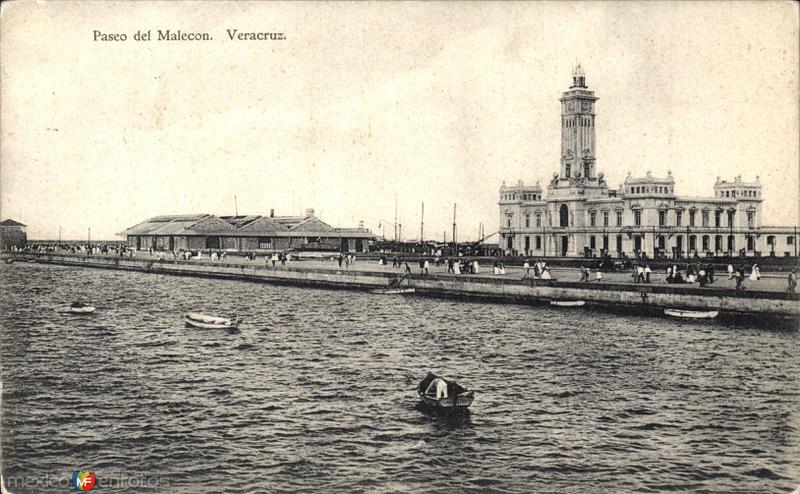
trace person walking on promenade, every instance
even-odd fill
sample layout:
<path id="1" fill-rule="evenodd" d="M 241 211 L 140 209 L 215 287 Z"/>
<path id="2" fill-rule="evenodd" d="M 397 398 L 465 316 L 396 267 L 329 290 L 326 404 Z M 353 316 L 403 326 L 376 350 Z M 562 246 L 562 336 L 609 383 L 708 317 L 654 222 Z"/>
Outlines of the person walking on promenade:
<path id="1" fill-rule="evenodd" d="M 425 264 L 423 259 L 420 259 L 418 263 L 419 264 L 420 274 L 424 274 L 424 264 Z"/>
<path id="2" fill-rule="evenodd" d="M 579 281 L 582 282 L 587 282 L 589 278 L 587 270 L 584 266 L 580 266 L 581 277 Z"/>
<path id="3" fill-rule="evenodd" d="M 341 268 L 343 260 L 343 257 L 341 253 L 337 256 L 338 267 Z"/>
<path id="4" fill-rule="evenodd" d="M 645 277 L 645 283 L 651 283 L 651 275 L 652 271 L 648 263 L 647 265 L 646 263 L 644 271 Z"/>
<path id="5" fill-rule="evenodd" d="M 636 272 L 636 283 L 644 283 L 645 279 L 645 270 L 642 264 L 641 263 L 637 265 Z"/>
<path id="6" fill-rule="evenodd" d="M 754 264 L 751 271 L 749 278 L 752 281 L 759 281 L 761 277 L 760 270 L 757 264 Z"/>
<path id="7" fill-rule="evenodd" d="M 745 277 L 745 271 L 743 265 L 737 269 L 735 273 L 736 281 L 736 289 L 737 291 L 744 290 L 743 282 Z"/>
<path id="8" fill-rule="evenodd" d="M 407 262 L 405 264 L 405 271 L 406 275 L 410 275 L 411 273 L 411 269 Z"/>
<path id="9" fill-rule="evenodd" d="M 707 274 L 705 270 L 701 265 L 698 272 L 698 279 L 700 286 L 701 287 L 705 287 L 707 284 Z"/>
<path id="10" fill-rule="evenodd" d="M 426 275 L 429 274 L 429 270 L 430 266 L 429 260 L 425 259 L 424 264 L 424 272 Z"/>
<path id="11" fill-rule="evenodd" d="M 529 276 L 530 270 L 530 264 L 528 260 L 526 259 L 523 265 L 523 268 L 525 272 L 523 278 L 527 278 Z"/>
<path id="12" fill-rule="evenodd" d="M 788 284 L 787 291 L 790 293 L 795 293 L 795 289 L 797 284 L 797 277 L 795 269 L 796 268 L 792 268 L 789 273 L 788 276 Z"/>
<path id="13" fill-rule="evenodd" d="M 713 264 L 708 264 L 707 268 L 706 270 L 708 279 L 708 283 L 711 284 L 714 282 L 714 271 Z"/>
<path id="14" fill-rule="evenodd" d="M 735 271 L 733 266 L 732 263 L 729 263 L 727 269 L 729 280 L 733 279 L 733 278 L 735 275 Z"/>
<path id="15" fill-rule="evenodd" d="M 598 282 L 602 282 L 602 271 L 600 267 L 598 267 L 596 271 L 596 281 Z"/>
<path id="16" fill-rule="evenodd" d="M 666 282 L 668 283 L 672 283 L 673 279 L 672 268 L 672 266 L 668 266 L 666 270 Z"/>

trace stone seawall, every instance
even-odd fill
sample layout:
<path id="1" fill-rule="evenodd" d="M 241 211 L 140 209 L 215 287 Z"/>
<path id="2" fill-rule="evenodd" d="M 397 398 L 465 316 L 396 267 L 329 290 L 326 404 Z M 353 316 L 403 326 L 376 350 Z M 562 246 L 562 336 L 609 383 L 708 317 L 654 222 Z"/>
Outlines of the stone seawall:
<path id="1" fill-rule="evenodd" d="M 609 283 L 587 283 L 448 275 L 441 274 L 427 275 L 412 274 L 407 276 L 403 286 L 413 287 L 419 295 L 465 299 L 487 300 L 527 304 L 546 303 L 551 300 L 584 300 L 588 304 L 608 308 L 618 308 L 643 312 L 659 311 L 663 308 L 673 308 L 703 310 L 718 310 L 723 314 L 733 315 L 742 314 L 765 315 L 800 319 L 800 296 L 786 293 L 748 290 L 741 292 L 728 289 L 665 285 L 640 285 Z M 302 286 L 361 290 L 384 287 L 399 274 L 357 269 L 303 267 L 301 261 L 288 266 L 269 267 L 251 263 L 158 260 L 99 256 L 95 257 L 59 254 L 13 255 L 3 254 L 2 259 L 31 260 L 41 263 L 177 275 L 233 279 Z"/>

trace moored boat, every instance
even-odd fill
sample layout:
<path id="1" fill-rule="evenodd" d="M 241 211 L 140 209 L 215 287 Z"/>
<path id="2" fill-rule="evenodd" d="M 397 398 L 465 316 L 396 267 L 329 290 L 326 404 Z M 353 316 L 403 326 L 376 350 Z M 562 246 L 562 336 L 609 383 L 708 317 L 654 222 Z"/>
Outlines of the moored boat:
<path id="1" fill-rule="evenodd" d="M 464 410 L 471 405 L 474 399 L 474 392 L 470 391 L 453 381 L 447 380 L 429 372 L 427 376 L 420 382 L 417 389 L 421 400 L 424 404 L 437 410 L 448 411 Z"/>
<path id="2" fill-rule="evenodd" d="M 203 329 L 237 329 L 242 320 L 243 319 L 231 319 L 197 313 L 189 313 L 184 316 L 184 320 L 187 326 Z"/>
<path id="3" fill-rule="evenodd" d="M 585 305 L 585 301 L 579 300 L 550 300 L 550 306 L 567 307 L 580 307 Z"/>
<path id="4" fill-rule="evenodd" d="M 95 313 L 96 307 L 88 305 L 81 302 L 73 302 L 70 307 L 63 311 L 64 313 L 68 314 L 83 315 Z"/>
<path id="5" fill-rule="evenodd" d="M 704 311 L 691 310 L 673 309 L 664 309 L 664 313 L 669 316 L 682 318 L 703 319 L 711 319 L 716 317 L 719 312 L 714 310 Z"/>
<path id="6" fill-rule="evenodd" d="M 370 290 L 370 293 L 377 294 L 387 295 L 410 294 L 415 292 L 415 288 L 408 287 L 406 288 L 388 288 L 374 289 Z"/>

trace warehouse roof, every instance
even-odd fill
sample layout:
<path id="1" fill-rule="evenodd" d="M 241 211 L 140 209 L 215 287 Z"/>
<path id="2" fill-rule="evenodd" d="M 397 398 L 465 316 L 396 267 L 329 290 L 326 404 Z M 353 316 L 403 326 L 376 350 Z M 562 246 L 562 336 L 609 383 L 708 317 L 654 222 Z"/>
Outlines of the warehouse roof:
<path id="1" fill-rule="evenodd" d="M 364 228 L 335 228 L 313 216 L 302 217 L 292 216 L 271 217 L 256 215 L 223 216 L 219 217 L 208 214 L 197 214 L 195 215 L 182 215 L 156 216 L 123 231 L 119 235 L 123 236 L 206 235 L 235 236 L 322 237 L 336 237 L 361 238 L 374 237 L 371 232 Z"/>
<path id="2" fill-rule="evenodd" d="M 0 226 L 5 226 L 22 227 L 27 226 L 23 224 L 18 222 L 11 219 L 7 219 L 1 222 L 0 221 Z"/>

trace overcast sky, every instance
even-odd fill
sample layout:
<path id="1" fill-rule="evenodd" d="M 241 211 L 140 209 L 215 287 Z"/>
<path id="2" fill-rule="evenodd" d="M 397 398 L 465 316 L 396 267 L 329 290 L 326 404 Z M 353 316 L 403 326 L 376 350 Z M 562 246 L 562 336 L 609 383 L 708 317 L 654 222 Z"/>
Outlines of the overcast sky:
<path id="1" fill-rule="evenodd" d="M 392 236 L 396 194 L 405 238 L 419 238 L 420 202 L 425 201 L 425 233 L 428 238 L 450 237 L 454 202 L 458 204 L 459 239 L 476 238 L 480 222 L 488 233 L 498 230 L 498 189 L 502 181 L 547 182 L 559 166 L 560 93 L 568 88 L 576 58 L 586 70 L 588 86 L 597 93 L 597 165 L 615 188 L 630 170 L 634 175 L 673 173 L 679 195 L 709 196 L 716 176 L 753 180 L 759 174 L 764 187 L 764 222 L 773 225 L 797 225 L 800 214 L 800 160 L 798 156 L 798 11 L 795 3 L 652 3 L 330 3 L 142 3 L 16 2 L 2 5 L 1 63 L 0 215 L 27 223 L 30 238 L 66 238 L 107 238 L 153 215 L 185 213 L 233 214 L 236 194 L 239 213 L 289 215 L 311 206 L 331 225 L 355 226 L 360 219 L 377 233 Z M 213 41 L 132 41 L 138 29 L 210 33 Z M 283 41 L 230 41 L 225 29 L 285 33 Z M 125 42 L 94 42 L 93 31 L 127 34 Z"/>

